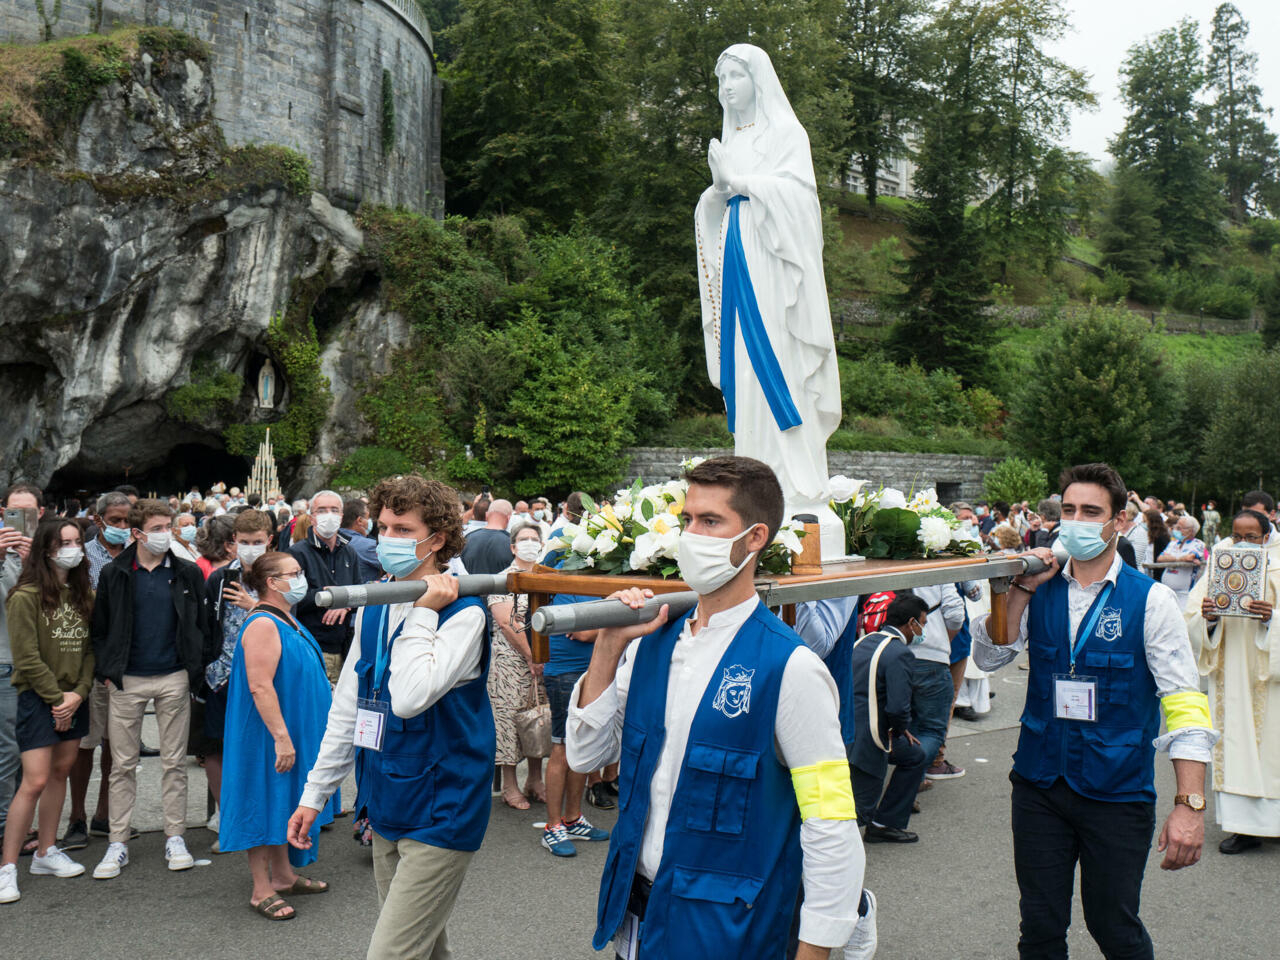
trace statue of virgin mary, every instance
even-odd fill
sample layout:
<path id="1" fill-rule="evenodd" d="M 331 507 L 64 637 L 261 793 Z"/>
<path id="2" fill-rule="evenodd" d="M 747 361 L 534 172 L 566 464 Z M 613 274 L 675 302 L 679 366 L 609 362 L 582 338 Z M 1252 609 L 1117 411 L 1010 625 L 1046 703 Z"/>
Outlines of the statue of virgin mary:
<path id="1" fill-rule="evenodd" d="M 788 517 L 811 512 L 822 522 L 822 555 L 828 559 L 845 554 L 843 528 L 829 506 L 826 442 L 841 420 L 839 376 L 822 260 L 822 223 L 808 136 L 795 116 L 767 54 L 755 45 L 736 44 L 722 52 L 715 67 L 723 113 L 722 135 L 707 150 L 713 183 L 702 195 L 694 214 L 703 323 L 709 378 L 722 391 L 736 453 L 764 461 L 776 472 L 786 497 Z"/>

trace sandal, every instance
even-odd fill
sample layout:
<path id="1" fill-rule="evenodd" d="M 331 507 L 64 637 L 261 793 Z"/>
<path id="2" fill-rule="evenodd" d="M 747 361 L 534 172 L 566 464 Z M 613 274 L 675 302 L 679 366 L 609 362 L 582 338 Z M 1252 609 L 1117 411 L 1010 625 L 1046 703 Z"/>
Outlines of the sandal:
<path id="1" fill-rule="evenodd" d="M 502 798 L 504 804 L 513 809 L 521 811 L 526 811 L 530 809 L 531 805 L 528 798 L 516 788 L 509 788 L 503 791 Z"/>
<path id="2" fill-rule="evenodd" d="M 321 894 L 329 892 L 330 886 L 327 882 L 313 879 L 298 875 L 291 886 L 277 892 L 283 894 L 300 895 Z"/>
<path id="3" fill-rule="evenodd" d="M 296 911 L 281 915 L 284 909 L 293 909 L 279 894 L 274 894 L 260 900 L 257 904 L 250 903 L 251 908 L 268 919 L 274 921 L 290 920 L 296 917 Z"/>
<path id="4" fill-rule="evenodd" d="M 29 833 L 24 841 L 20 850 L 20 856 L 32 856 L 37 852 L 39 845 L 37 832 L 33 832 Z"/>

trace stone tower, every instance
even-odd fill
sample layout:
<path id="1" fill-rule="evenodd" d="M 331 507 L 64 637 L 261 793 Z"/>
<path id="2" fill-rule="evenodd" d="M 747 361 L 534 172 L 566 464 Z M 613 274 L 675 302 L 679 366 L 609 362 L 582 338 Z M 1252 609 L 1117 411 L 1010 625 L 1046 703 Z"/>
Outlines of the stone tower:
<path id="1" fill-rule="evenodd" d="M 0 0 L 0 41 L 25 42 L 111 30 L 132 24 L 171 25 L 209 43 L 216 96 L 214 114 L 230 146 L 273 143 L 294 148 L 312 161 L 312 183 L 338 205 L 351 209 L 364 201 L 442 215 L 444 178 L 440 167 L 440 120 L 441 86 L 435 69 L 432 33 L 416 0 L 63 0 L 60 8 L 46 0 L 43 15 L 35 0 Z"/>

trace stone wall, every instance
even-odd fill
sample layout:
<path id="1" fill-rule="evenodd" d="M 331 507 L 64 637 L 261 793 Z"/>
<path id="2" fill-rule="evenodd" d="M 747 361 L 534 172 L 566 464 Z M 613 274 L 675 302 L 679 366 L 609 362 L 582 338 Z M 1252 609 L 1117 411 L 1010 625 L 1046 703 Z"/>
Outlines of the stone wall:
<path id="1" fill-rule="evenodd" d="M 998 459 L 964 455 L 845 451 L 828 451 L 828 463 L 831 474 L 869 480 L 873 486 L 893 486 L 905 491 L 935 486 L 944 503 L 956 499 L 978 499 L 983 497 L 983 475 L 993 469 Z M 679 476 L 681 462 L 692 456 L 707 457 L 732 454 L 731 449 L 651 448 L 630 448 L 623 453 L 630 461 L 629 477 L 640 476 L 647 481 L 660 481 Z"/>
<path id="2" fill-rule="evenodd" d="M 213 80 L 217 95 L 213 113 L 230 145 L 274 143 L 294 148 L 312 160 L 314 184 L 337 203 L 349 209 L 364 201 L 442 214 L 444 185 L 440 162 L 441 85 L 435 72 L 430 29 L 414 0 L 63 0 L 60 18 L 52 26 L 53 37 L 73 36 L 135 23 L 157 24 L 181 29 L 206 41 L 212 49 Z M 0 0 L 0 41 L 37 42 L 46 35 L 35 0 Z M 388 71 L 394 104 L 394 145 L 383 153 L 383 71 Z"/>

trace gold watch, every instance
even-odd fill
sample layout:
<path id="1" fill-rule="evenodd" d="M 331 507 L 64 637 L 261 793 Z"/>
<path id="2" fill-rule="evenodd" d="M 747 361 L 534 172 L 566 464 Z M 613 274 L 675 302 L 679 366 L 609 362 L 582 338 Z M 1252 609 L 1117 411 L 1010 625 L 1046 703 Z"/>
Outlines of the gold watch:
<path id="1" fill-rule="evenodd" d="M 1205 810 L 1206 806 L 1206 799 L 1200 794 L 1192 793 L 1190 794 L 1179 794 L 1174 797 L 1174 805 L 1182 804 L 1197 812 L 1201 812 Z"/>

